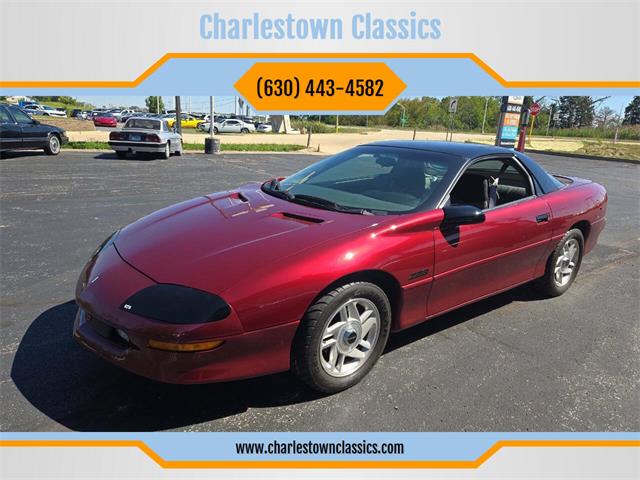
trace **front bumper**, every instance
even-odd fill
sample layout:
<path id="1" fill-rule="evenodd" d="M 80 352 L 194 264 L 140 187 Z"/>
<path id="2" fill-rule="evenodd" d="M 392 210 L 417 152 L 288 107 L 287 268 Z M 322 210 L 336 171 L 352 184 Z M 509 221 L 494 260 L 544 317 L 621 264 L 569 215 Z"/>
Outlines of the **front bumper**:
<path id="1" fill-rule="evenodd" d="M 108 143 L 113 150 L 117 151 L 135 153 L 133 152 L 150 153 L 163 153 L 166 148 L 166 143 L 137 142 L 121 141 L 109 141 Z"/>
<path id="2" fill-rule="evenodd" d="M 298 322 L 245 333 L 235 311 L 223 320 L 202 324 L 171 324 L 140 317 L 119 308 L 130 296 L 155 282 L 133 268 L 121 259 L 115 247 L 111 245 L 100 253 L 94 262 L 90 262 L 81 275 L 76 297 L 79 308 L 74 324 L 73 335 L 78 342 L 104 359 L 122 368 L 142 376 L 166 383 L 205 383 L 253 377 L 288 370 L 290 365 L 290 350 Z M 223 344 L 212 350 L 193 352 L 178 352 L 159 350 L 149 347 L 149 339 L 175 343 L 188 343 L 212 340 L 224 340 Z"/>

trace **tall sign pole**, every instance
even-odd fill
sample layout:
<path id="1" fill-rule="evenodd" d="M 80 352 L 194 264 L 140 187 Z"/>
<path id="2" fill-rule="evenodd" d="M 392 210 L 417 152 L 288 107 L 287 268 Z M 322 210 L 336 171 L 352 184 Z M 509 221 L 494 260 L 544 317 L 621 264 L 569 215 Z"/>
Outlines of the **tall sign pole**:
<path id="1" fill-rule="evenodd" d="M 181 101 L 180 96 L 176 96 L 175 98 L 176 110 L 175 115 L 176 113 L 176 123 L 175 121 L 176 133 L 177 133 L 181 135 L 182 133 L 181 120 Z"/>
<path id="2" fill-rule="evenodd" d="M 215 118 L 214 111 L 214 98 L 212 95 L 210 98 L 210 136 L 212 140 L 214 136 L 214 116 Z"/>
<path id="3" fill-rule="evenodd" d="M 496 138 L 495 145 L 510 148 L 514 148 L 518 137 L 518 128 L 520 124 L 520 119 L 522 111 L 522 107 L 524 100 L 524 96 L 502 96 L 501 112 L 499 120 Z"/>

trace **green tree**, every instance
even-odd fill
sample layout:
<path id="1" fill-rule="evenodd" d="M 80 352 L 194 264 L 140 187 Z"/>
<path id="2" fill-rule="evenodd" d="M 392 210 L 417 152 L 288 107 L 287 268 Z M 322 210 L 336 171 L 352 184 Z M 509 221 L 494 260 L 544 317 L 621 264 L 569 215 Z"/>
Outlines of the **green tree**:
<path id="1" fill-rule="evenodd" d="M 590 126 L 593 124 L 595 112 L 592 96 L 563 96 L 559 98 L 559 126 L 562 128 L 572 128 Z"/>
<path id="2" fill-rule="evenodd" d="M 145 99 L 145 103 L 147 108 L 149 112 L 156 113 L 163 112 L 165 111 L 165 107 L 163 102 L 162 97 L 154 96 L 150 96 Z M 159 106 L 157 105 L 159 101 Z"/>
<path id="3" fill-rule="evenodd" d="M 632 100 L 625 109 L 624 116 L 623 124 L 628 125 L 640 125 L 640 96 L 634 96 Z"/>

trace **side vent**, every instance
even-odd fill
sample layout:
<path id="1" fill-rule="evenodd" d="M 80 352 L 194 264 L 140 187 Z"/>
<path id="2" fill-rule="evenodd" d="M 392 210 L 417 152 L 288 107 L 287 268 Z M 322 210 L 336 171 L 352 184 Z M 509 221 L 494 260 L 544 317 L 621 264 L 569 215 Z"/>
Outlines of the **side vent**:
<path id="1" fill-rule="evenodd" d="M 324 222 L 324 220 L 319 218 L 310 217 L 298 214 L 287 212 L 272 213 L 272 217 L 284 219 L 306 224 L 319 224 Z"/>

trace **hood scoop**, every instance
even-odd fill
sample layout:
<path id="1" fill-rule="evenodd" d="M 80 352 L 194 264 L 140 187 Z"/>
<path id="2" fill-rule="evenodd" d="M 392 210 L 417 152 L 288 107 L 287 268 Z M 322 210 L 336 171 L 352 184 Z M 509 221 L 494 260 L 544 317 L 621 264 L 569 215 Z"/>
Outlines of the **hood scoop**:
<path id="1" fill-rule="evenodd" d="M 324 222 L 324 219 L 314 217 L 288 212 L 280 212 L 270 215 L 273 217 L 305 224 L 319 224 Z"/>

